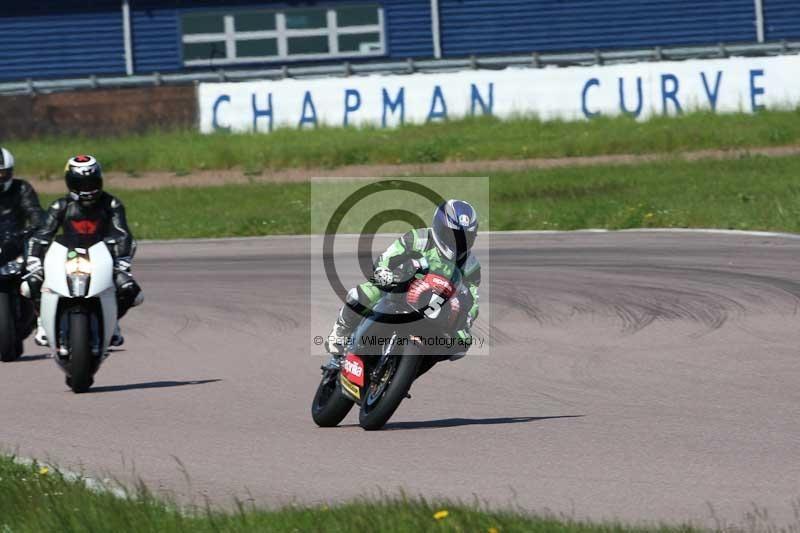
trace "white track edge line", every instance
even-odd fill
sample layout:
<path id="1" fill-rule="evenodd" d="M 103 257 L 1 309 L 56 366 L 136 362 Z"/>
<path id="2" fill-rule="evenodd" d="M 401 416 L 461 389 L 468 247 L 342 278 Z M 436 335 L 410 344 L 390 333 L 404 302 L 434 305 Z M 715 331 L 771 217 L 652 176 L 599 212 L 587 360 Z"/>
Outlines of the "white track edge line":
<path id="1" fill-rule="evenodd" d="M 779 232 L 706 228 L 640 228 L 613 230 L 601 228 L 591 228 L 575 230 L 531 230 L 489 231 L 480 233 L 490 235 L 555 235 L 625 233 L 663 233 L 686 234 L 710 234 L 740 236 L 781 238 L 795 240 L 800 239 L 800 234 L 784 232 Z M 154 244 L 158 245 L 205 244 L 213 244 L 229 242 L 267 241 L 278 240 L 307 239 L 311 237 L 321 237 L 320 233 L 319 234 L 272 235 L 243 237 L 181 239 L 167 240 L 142 240 L 137 242 L 144 245 Z M 345 233 L 336 235 L 338 237 L 351 238 L 360 236 L 360 234 Z M 394 233 L 381 233 L 376 236 L 385 237 L 396 236 Z"/>

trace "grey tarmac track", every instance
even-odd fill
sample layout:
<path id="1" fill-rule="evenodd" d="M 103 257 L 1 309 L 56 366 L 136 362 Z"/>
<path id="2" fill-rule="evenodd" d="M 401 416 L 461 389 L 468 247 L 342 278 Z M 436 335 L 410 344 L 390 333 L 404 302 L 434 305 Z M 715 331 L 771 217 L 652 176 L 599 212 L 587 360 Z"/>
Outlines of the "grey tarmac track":
<path id="1" fill-rule="evenodd" d="M 492 234 L 491 241 L 492 354 L 439 365 L 418 381 L 384 432 L 366 432 L 357 427 L 355 410 L 339 429 L 318 429 L 311 421 L 309 407 L 323 358 L 309 356 L 308 241 L 303 237 L 221 241 L 142 244 L 135 268 L 148 298 L 123 321 L 127 342 L 100 370 L 93 393 L 77 396 L 66 391 L 61 373 L 30 341 L 23 361 L 0 365 L 0 442 L 6 449 L 99 476 L 140 477 L 153 488 L 177 495 L 184 502 L 229 504 L 234 497 L 266 505 L 340 500 L 383 491 L 465 499 L 586 518 L 649 522 L 741 523 L 754 504 L 768 509 L 771 522 L 781 525 L 797 522 L 792 505 L 800 499 L 800 240 L 779 237 L 666 233 Z M 313 309 L 333 318 L 339 302 L 326 296 Z"/>

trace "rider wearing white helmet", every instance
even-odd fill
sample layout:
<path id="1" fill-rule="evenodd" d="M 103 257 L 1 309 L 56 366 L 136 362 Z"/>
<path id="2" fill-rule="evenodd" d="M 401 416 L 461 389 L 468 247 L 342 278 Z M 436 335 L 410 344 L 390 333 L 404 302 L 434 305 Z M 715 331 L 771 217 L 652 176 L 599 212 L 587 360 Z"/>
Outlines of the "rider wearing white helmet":
<path id="1" fill-rule="evenodd" d="M 0 246 L 7 255 L 23 254 L 25 247 L 25 240 L 41 226 L 44 215 L 39 202 L 38 196 L 31 184 L 24 180 L 14 177 L 15 158 L 7 148 L 0 147 L 0 238 L 2 242 Z M 13 251 L 7 248 L 13 246 Z"/>

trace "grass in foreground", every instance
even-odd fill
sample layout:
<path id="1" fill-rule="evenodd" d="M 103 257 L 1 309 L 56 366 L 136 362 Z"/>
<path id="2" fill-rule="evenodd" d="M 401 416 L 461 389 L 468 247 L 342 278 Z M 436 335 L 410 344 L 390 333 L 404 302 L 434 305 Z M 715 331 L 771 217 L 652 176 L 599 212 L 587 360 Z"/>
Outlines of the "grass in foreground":
<path id="1" fill-rule="evenodd" d="M 750 157 L 735 160 L 690 162 L 670 161 L 634 166 L 601 166 L 582 168 L 565 168 L 493 175 L 491 181 L 491 221 L 483 223 L 483 229 L 504 230 L 542 229 L 569 230 L 587 228 L 689 227 L 800 232 L 800 157 L 773 158 Z M 121 191 L 133 231 L 140 239 L 161 239 L 309 233 L 309 185 L 302 183 L 237 185 L 209 188 L 170 188 L 151 191 Z M 344 227 L 344 232 L 358 229 Z"/>
<path id="2" fill-rule="evenodd" d="M 579 122 L 543 121 L 527 118 L 505 121 L 484 117 L 424 125 L 411 125 L 392 130 L 347 128 L 306 130 L 281 129 L 269 134 L 227 134 L 203 135 L 193 131 L 153 133 L 112 138 L 87 138 L 61 137 L 12 142 L 7 145 L 16 154 L 19 174 L 34 177 L 58 177 L 67 158 L 81 151 L 97 155 L 107 170 L 135 174 L 148 171 L 169 171 L 184 175 L 196 170 L 239 168 L 255 174 L 275 169 L 295 167 L 318 167 L 329 168 L 355 164 L 388 164 L 578 156 L 629 153 L 666 153 L 689 150 L 786 145 L 800 142 L 800 111 L 795 111 L 766 111 L 755 115 L 694 113 L 678 117 L 657 117 L 642 123 L 628 117 L 602 118 Z"/>
<path id="3" fill-rule="evenodd" d="M 254 509 L 240 504 L 231 513 L 209 509 L 177 510 L 175 506 L 159 501 L 143 487 L 134 490 L 126 500 L 105 492 L 97 492 L 87 489 L 82 483 L 66 481 L 58 472 L 37 465 L 19 466 L 7 458 L 0 458 L 0 529 L 3 533 L 78 532 L 92 531 L 135 532 L 253 532 L 290 531 L 358 532 L 369 531 L 392 532 L 415 532 L 419 531 L 504 533 L 517 531 L 578 533 L 633 532 L 689 532 L 690 528 L 636 528 L 613 524 L 595 524 L 529 516 L 518 513 L 485 511 L 469 506 L 413 500 L 359 501 L 338 506 L 288 507 L 271 511 Z"/>

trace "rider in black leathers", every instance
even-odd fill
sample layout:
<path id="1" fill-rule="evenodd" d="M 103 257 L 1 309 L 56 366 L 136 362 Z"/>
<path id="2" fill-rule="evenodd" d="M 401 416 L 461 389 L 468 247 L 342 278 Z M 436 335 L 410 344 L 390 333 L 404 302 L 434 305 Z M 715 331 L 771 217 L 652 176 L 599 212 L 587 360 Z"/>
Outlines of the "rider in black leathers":
<path id="1" fill-rule="evenodd" d="M 135 253 L 136 244 L 127 223 L 124 206 L 119 199 L 102 190 L 102 172 L 99 164 L 93 156 L 80 155 L 70 159 L 64 172 L 69 194 L 57 200 L 50 206 L 44 223 L 30 241 L 29 254 L 29 271 L 37 267 L 42 274 L 37 278 L 38 286 L 32 288 L 32 293 L 38 298 L 43 278 L 41 264 L 45 253 L 60 227 L 67 236 L 101 236 L 108 246 L 114 260 L 114 279 L 117 291 L 118 318 L 123 317 L 130 307 L 141 304 L 143 297 L 141 289 L 130 272 L 132 259 Z M 117 326 L 111 341 L 111 346 L 120 346 L 124 341 Z M 37 342 L 47 342 L 43 331 L 40 327 L 36 337 Z"/>
<path id="2" fill-rule="evenodd" d="M 0 147 L 0 240 L 0 246 L 8 257 L 22 255 L 25 249 L 25 240 L 41 226 L 44 216 L 37 194 L 31 185 L 27 181 L 13 177 L 15 161 L 10 151 L 5 148 Z"/>

